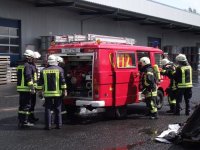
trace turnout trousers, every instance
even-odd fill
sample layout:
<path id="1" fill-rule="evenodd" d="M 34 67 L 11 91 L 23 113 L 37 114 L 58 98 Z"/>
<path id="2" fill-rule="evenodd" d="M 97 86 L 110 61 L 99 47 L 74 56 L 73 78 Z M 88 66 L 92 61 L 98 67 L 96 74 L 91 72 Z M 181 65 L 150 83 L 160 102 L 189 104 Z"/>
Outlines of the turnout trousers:
<path id="1" fill-rule="evenodd" d="M 33 119 L 35 117 L 34 114 L 35 107 L 36 103 L 36 93 L 33 94 L 31 94 L 31 98 L 30 105 L 31 103 L 30 107 L 30 111 L 29 109 L 30 113 L 30 117 L 29 115 L 30 119 Z"/>
<path id="2" fill-rule="evenodd" d="M 47 128 L 51 128 L 52 119 L 51 116 L 52 118 L 51 110 L 53 110 L 55 114 L 55 123 L 57 128 L 58 126 L 58 128 L 62 126 L 62 121 L 61 110 L 62 98 L 60 97 L 46 97 L 45 100 L 45 127 Z"/>
<path id="3" fill-rule="evenodd" d="M 30 107 L 30 103 L 31 93 L 29 92 L 19 92 L 19 106 L 18 115 L 19 123 L 25 124 L 24 123 L 28 122 L 28 118 L 30 113 L 29 114 Z"/>
<path id="4" fill-rule="evenodd" d="M 181 106 L 180 106 L 182 102 L 182 98 L 184 97 L 185 103 L 185 114 L 188 115 L 189 115 L 190 111 L 190 100 L 192 96 L 192 88 L 178 88 L 177 91 L 177 99 L 176 110 L 176 114 L 180 114 L 181 108 Z"/>
<path id="5" fill-rule="evenodd" d="M 150 114 L 153 114 L 151 115 L 156 114 L 157 114 L 157 109 L 155 103 L 157 97 L 153 96 L 154 97 L 149 97 L 145 98 L 146 105 L 149 110 Z"/>
<path id="6" fill-rule="evenodd" d="M 175 112 L 176 106 L 176 101 L 177 93 L 177 89 L 175 89 L 169 88 L 169 91 L 167 92 L 168 96 L 168 101 L 170 108 L 170 110 L 173 114 Z"/>

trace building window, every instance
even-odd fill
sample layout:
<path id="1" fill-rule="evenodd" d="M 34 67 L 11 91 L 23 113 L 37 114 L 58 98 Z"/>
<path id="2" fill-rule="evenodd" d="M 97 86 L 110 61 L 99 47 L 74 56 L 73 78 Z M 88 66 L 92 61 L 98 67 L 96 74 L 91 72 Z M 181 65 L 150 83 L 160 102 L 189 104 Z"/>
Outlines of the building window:
<path id="1" fill-rule="evenodd" d="M 17 62 L 20 58 L 21 50 L 21 21 L 19 20 L 15 20 L 3 18 L 0 18 L 0 55 L 9 56 L 10 56 L 11 66 L 16 66 L 17 64 Z"/>
<path id="2" fill-rule="evenodd" d="M 148 46 L 151 47 L 161 48 L 161 38 L 152 37 L 148 37 Z"/>
<path id="3" fill-rule="evenodd" d="M 14 54 L 16 54 L 14 53 L 19 54 L 20 50 L 19 52 L 20 44 L 20 39 L 18 30 L 19 30 L 18 28 L 8 27 L 4 27 L 0 26 L 0 53 Z M 12 50 L 15 49 L 14 51 Z"/>

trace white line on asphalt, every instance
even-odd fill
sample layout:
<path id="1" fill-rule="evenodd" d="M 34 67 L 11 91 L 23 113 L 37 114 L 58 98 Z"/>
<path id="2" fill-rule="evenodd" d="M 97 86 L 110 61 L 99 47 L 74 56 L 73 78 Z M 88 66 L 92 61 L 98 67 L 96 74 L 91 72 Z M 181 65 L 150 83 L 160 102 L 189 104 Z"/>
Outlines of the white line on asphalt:
<path id="1" fill-rule="evenodd" d="M 18 109 L 18 107 L 8 107 L 6 108 L 0 108 L 0 112 L 13 111 L 19 110 Z M 45 112 L 42 110 L 35 110 L 35 113 L 41 112 Z"/>
<path id="2" fill-rule="evenodd" d="M 1 107 L 0 112 L 10 111 L 14 111 L 18 109 L 17 107 L 11 107 L 7 108 L 2 108 Z"/>
<path id="3" fill-rule="evenodd" d="M 17 94 L 15 95 L 10 95 L 4 96 L 5 98 L 14 97 L 18 97 L 20 95 Z"/>

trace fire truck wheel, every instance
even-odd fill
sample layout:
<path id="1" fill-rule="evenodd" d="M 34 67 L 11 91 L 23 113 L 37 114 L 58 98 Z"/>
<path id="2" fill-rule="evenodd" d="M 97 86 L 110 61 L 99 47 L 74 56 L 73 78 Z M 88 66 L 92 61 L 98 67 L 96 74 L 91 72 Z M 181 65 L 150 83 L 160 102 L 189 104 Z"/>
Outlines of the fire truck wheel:
<path id="1" fill-rule="evenodd" d="M 162 91 L 160 90 L 158 90 L 157 94 L 156 107 L 160 110 L 162 108 L 164 101 L 164 96 Z"/>
<path id="2" fill-rule="evenodd" d="M 79 110 L 78 109 L 76 106 L 70 105 L 66 105 L 65 108 L 67 112 L 66 117 L 69 119 L 73 119 L 75 117 L 75 113 Z"/>
<path id="3" fill-rule="evenodd" d="M 118 107 L 110 107 L 106 108 L 105 114 L 105 118 L 112 119 L 123 119 L 127 117 L 127 106 L 120 106 Z"/>
<path id="4" fill-rule="evenodd" d="M 116 113 L 115 111 L 116 115 L 116 119 L 123 119 L 127 117 L 127 106 L 122 106 L 120 107 L 116 107 Z"/>

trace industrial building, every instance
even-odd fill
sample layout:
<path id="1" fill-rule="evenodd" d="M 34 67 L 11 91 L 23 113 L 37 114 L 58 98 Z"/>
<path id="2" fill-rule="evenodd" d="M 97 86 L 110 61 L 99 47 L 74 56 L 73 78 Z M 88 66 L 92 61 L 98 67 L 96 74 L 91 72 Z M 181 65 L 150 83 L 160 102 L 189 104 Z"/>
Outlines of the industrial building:
<path id="1" fill-rule="evenodd" d="M 11 57 L 11 64 L 12 66 L 16 65 L 16 61 L 21 59 L 21 57 L 25 49 L 28 48 L 39 51 L 43 54 L 46 50 L 51 41 L 49 37 L 54 35 L 75 34 L 86 34 L 91 33 L 96 34 L 134 38 L 136 41 L 136 45 L 151 46 L 152 42 L 157 41 L 159 42 L 159 47 L 170 53 L 172 55 L 182 51 L 191 54 L 191 59 L 193 54 L 198 54 L 198 46 L 200 46 L 200 15 L 197 13 L 184 10 L 169 6 L 150 0 L 71 0 L 1 0 L 0 11 L 0 55 L 7 55 Z M 199 58 L 195 58 L 196 64 Z M 198 65 L 197 63 L 194 68 L 197 69 Z"/>

